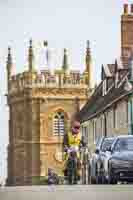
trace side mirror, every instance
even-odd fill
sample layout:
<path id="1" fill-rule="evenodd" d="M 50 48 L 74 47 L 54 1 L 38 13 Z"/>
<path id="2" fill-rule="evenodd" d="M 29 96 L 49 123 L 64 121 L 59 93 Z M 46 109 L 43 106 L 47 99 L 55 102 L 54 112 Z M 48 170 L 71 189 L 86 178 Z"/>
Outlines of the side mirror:
<path id="1" fill-rule="evenodd" d="M 95 152 L 97 154 L 99 154 L 99 149 L 96 149 Z"/>

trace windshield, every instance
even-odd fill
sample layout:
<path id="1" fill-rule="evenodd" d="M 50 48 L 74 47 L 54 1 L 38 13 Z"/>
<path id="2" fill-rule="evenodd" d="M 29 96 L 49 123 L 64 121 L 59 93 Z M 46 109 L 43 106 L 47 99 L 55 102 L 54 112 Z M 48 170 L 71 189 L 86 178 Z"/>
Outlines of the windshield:
<path id="1" fill-rule="evenodd" d="M 133 151 L 133 138 L 122 138 L 118 139 L 118 140 L 115 146 L 114 150 L 117 151 Z"/>
<path id="2" fill-rule="evenodd" d="M 101 151 L 106 151 L 112 144 L 114 140 L 114 138 L 105 138 L 103 142 L 101 147 Z"/>

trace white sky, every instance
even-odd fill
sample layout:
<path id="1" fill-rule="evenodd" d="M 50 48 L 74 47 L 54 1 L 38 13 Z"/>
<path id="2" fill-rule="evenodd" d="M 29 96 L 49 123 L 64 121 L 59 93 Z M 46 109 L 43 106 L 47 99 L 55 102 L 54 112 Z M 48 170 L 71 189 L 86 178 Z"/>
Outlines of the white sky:
<path id="1" fill-rule="evenodd" d="M 15 71 L 19 72 L 25 70 L 28 41 L 32 37 L 37 52 L 40 53 L 40 45 L 43 40 L 48 40 L 50 49 L 52 49 L 53 57 L 52 66 L 60 66 L 62 61 L 62 48 L 68 48 L 69 56 L 69 62 L 73 69 L 79 69 L 83 71 L 84 67 L 84 56 L 86 44 L 86 40 L 90 39 L 93 62 L 94 76 L 94 80 L 100 80 L 100 76 L 101 64 L 111 63 L 114 62 L 115 58 L 119 58 L 120 52 L 120 16 L 122 12 L 124 0 L 66 0 L 24 0 L 19 1 L 15 0 L 0 0 L 0 22 L 1 26 L 0 33 L 0 176 L 5 177 L 6 175 L 6 161 L 7 157 L 6 153 L 6 149 L 8 142 L 8 108 L 6 105 L 6 99 L 4 95 L 6 92 L 6 63 L 7 49 L 8 45 L 11 45 L 13 54 L 13 58 L 15 67 Z M 41 59 L 39 53 L 36 57 L 36 67 L 39 67 L 40 60 L 42 60 L 42 52 L 41 55 Z M 128 2 L 133 3 L 131 0 Z"/>

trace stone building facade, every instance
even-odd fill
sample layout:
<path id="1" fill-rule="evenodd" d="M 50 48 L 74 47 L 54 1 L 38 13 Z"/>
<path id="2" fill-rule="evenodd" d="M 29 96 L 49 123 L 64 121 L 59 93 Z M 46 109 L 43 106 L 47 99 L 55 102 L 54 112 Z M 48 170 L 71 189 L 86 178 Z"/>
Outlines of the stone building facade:
<path id="1" fill-rule="evenodd" d="M 130 5 L 130 13 L 129 10 L 129 5 L 125 4 L 124 7 L 124 12 L 121 17 L 121 56 L 120 61 L 115 60 L 114 64 L 108 64 L 105 66 L 102 65 L 101 70 L 101 81 L 86 105 L 80 111 L 78 116 L 82 124 L 82 134 L 86 137 L 91 150 L 93 150 L 94 145 L 98 137 L 105 136 L 112 136 L 126 134 L 133 134 L 133 103 L 132 105 L 133 100 L 132 96 L 133 92 L 133 88 L 132 84 L 133 78 L 133 5 Z"/>
<path id="2" fill-rule="evenodd" d="M 8 49 L 7 70 L 7 85 L 8 87 L 7 100 L 9 108 L 9 134 L 8 157 L 8 172 L 7 185 L 30 185 L 35 184 L 40 181 L 42 177 L 46 176 L 48 168 L 52 168 L 55 172 L 60 173 L 63 165 L 62 156 L 62 141 L 64 133 L 69 129 L 71 122 L 78 110 L 80 106 L 85 104 L 91 94 L 90 79 L 91 58 L 90 53 L 89 42 L 87 43 L 86 60 L 86 66 L 83 73 L 77 70 L 70 70 L 67 61 L 67 52 L 65 48 L 64 52 L 63 63 L 60 70 L 55 70 L 53 75 L 49 69 L 45 69 L 39 72 L 35 69 L 34 62 L 34 55 L 32 41 L 30 43 L 28 57 L 28 70 L 16 75 L 12 75 L 12 71 L 13 65 L 12 61 L 11 48 Z"/>

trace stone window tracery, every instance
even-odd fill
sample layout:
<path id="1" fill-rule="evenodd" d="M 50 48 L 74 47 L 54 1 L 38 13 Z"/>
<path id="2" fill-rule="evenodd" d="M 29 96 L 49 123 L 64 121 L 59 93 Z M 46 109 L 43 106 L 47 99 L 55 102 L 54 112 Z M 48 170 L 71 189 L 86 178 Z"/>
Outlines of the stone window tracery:
<path id="1" fill-rule="evenodd" d="M 65 129 L 65 120 L 64 113 L 62 112 L 58 112 L 54 115 L 53 124 L 53 129 L 54 135 L 64 135 Z"/>

